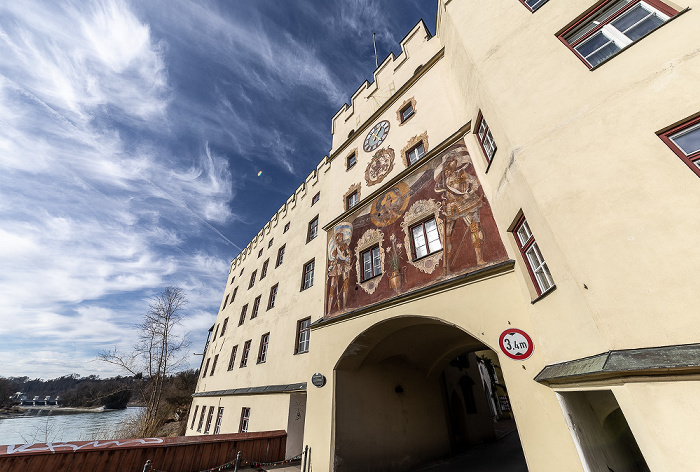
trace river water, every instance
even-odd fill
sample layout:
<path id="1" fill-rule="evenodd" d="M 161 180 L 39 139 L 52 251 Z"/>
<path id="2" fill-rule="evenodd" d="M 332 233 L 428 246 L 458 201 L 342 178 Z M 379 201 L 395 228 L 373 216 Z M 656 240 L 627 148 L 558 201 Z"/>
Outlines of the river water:
<path id="1" fill-rule="evenodd" d="M 35 443 L 109 439 L 113 438 L 114 432 L 127 420 L 139 414 L 144 409 L 141 407 L 129 407 L 128 409 L 95 413 L 86 413 L 40 416 L 25 416 L 0 419 L 0 445 Z"/>

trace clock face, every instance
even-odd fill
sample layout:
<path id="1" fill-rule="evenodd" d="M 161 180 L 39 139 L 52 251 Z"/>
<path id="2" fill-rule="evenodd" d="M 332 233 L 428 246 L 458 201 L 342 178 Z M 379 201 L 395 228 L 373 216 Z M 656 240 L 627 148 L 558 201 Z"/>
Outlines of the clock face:
<path id="1" fill-rule="evenodd" d="M 388 121 L 385 120 L 378 123 L 370 130 L 365 139 L 363 148 L 365 152 L 370 152 L 374 150 L 380 146 L 387 136 L 390 128 L 390 125 Z"/>

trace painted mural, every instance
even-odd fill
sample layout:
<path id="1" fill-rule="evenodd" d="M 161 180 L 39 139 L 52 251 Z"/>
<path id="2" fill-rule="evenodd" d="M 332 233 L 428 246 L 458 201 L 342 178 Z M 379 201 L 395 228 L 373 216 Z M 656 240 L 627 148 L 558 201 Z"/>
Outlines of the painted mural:
<path id="1" fill-rule="evenodd" d="M 474 170 L 470 156 L 463 141 L 459 141 L 402 181 L 389 188 L 348 220 L 337 224 L 328 234 L 327 288 L 326 317 L 331 317 L 414 290 L 506 260 L 507 254 L 501 240 L 490 208 Z"/>

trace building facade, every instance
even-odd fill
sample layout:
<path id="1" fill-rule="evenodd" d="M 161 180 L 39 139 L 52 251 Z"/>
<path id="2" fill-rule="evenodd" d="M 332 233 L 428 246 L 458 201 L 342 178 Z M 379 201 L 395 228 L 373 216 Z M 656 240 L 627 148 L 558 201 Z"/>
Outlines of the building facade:
<path id="1" fill-rule="evenodd" d="M 694 317 L 700 298 L 693 279 L 700 257 L 696 236 L 700 231 L 700 97 L 696 94 L 700 72 L 700 1 L 578 0 L 439 0 L 435 37 L 419 22 L 401 42 L 401 55 L 388 57 L 332 119 L 332 149 L 248 246 L 232 261 L 220 311 L 209 338 L 186 434 L 286 429 L 288 458 L 309 446 L 315 470 L 406 470 L 496 437 L 498 424 L 514 417 L 529 471 L 577 471 L 696 470 L 700 457 L 694 445 L 700 434 L 700 415 L 691 400 L 700 397 L 700 329 Z"/>

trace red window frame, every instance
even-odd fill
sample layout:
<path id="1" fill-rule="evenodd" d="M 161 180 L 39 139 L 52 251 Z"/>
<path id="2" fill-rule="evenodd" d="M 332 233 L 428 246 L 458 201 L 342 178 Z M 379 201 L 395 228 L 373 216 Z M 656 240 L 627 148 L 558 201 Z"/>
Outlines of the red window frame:
<path id="1" fill-rule="evenodd" d="M 266 361 L 269 344 L 270 333 L 269 332 L 262 335 L 261 338 L 260 345 L 257 362 L 258 364 L 265 363 Z"/>
<path id="2" fill-rule="evenodd" d="M 276 298 L 278 290 L 278 284 L 275 284 L 275 285 L 271 287 L 268 301 L 267 310 L 271 309 L 275 306 Z"/>
<path id="3" fill-rule="evenodd" d="M 556 286 L 552 277 L 552 285 L 545 291 L 542 290 L 538 281 L 535 273 L 527 255 L 527 252 L 536 242 L 534 234 L 528 224 L 530 235 L 529 239 L 523 244 L 520 239 L 517 233 L 518 229 L 527 221 L 523 213 L 509 232 L 511 232 L 520 251 L 522 259 L 527 269 L 530 276 L 538 297 L 553 290 Z"/>
<path id="4" fill-rule="evenodd" d="M 250 415 L 250 407 L 243 407 L 242 410 L 241 414 L 241 418 L 239 426 L 239 433 L 249 432 L 248 431 Z"/>
<path id="5" fill-rule="evenodd" d="M 494 158 L 497 151 L 498 147 L 492 132 L 491 131 L 490 127 L 484 118 L 482 113 L 480 109 L 477 116 L 476 125 L 474 129 L 474 133 L 479 143 L 483 153 L 490 167 L 490 165 Z M 490 134 L 492 139 L 494 148 L 492 153 L 490 156 L 484 143 L 486 136 Z M 479 132 L 482 122 L 485 126 L 484 137 L 481 137 Z"/>
<path id="6" fill-rule="evenodd" d="M 311 288 L 313 285 L 314 279 L 315 263 L 315 259 L 313 259 L 305 264 L 304 263 L 302 274 L 301 287 L 301 291 Z M 309 283 L 306 283 L 307 277 L 306 279 L 307 274 L 310 274 Z"/>
<path id="7" fill-rule="evenodd" d="M 257 317 L 258 315 L 261 299 L 261 295 L 260 295 L 255 298 L 250 318 L 251 320 Z"/>
<path id="8" fill-rule="evenodd" d="M 246 367 L 248 361 L 252 340 L 247 340 L 244 344 L 242 355 L 241 357 L 240 368 Z"/>
<path id="9" fill-rule="evenodd" d="M 639 3 L 643 1 L 671 18 L 678 14 L 679 12 L 666 4 L 658 0 L 633 0 L 615 13 L 572 43 L 568 42 L 565 37 L 616 0 L 601 0 L 592 7 L 566 26 L 556 34 L 558 39 L 582 62 L 590 69 L 599 66 L 601 63 L 591 66 L 575 49 L 575 47 L 601 30 L 606 25 L 612 22 Z M 621 52 L 629 46 L 626 46 L 611 56 L 613 57 Z"/>
<path id="10" fill-rule="evenodd" d="M 230 371 L 234 369 L 235 363 L 236 354 L 237 354 L 238 345 L 235 345 L 232 349 L 227 371 Z"/>
<path id="11" fill-rule="evenodd" d="M 295 354 L 304 353 L 309 351 L 310 335 L 310 322 L 311 318 L 307 317 L 297 322 L 297 330 L 295 344 Z M 302 341 L 301 338 L 303 333 L 306 333 L 307 335 L 305 342 L 307 347 L 303 350 L 301 345 Z"/>
<path id="12" fill-rule="evenodd" d="M 419 259 L 416 252 L 415 241 L 413 234 L 413 229 L 419 226 L 421 226 L 423 230 L 423 236 L 426 244 L 426 248 L 428 252 L 426 255 L 420 257 L 420 259 L 424 258 L 443 250 L 443 242 L 440 240 L 441 249 L 431 252 L 428 241 L 427 232 L 425 228 L 425 224 L 430 221 L 435 221 L 437 228 L 437 222 L 435 217 L 433 216 L 422 221 L 409 227 L 409 230 L 411 245 L 412 256 L 414 261 Z M 438 229 L 438 236 L 440 236 L 439 231 Z"/>
<path id="13" fill-rule="evenodd" d="M 360 255 L 361 279 L 363 282 L 375 277 L 381 275 L 381 261 L 379 267 L 379 273 L 375 275 L 374 273 L 375 269 L 373 251 L 377 251 L 380 252 L 379 246 L 378 244 L 373 246 L 362 251 Z M 364 256 L 366 253 L 370 253 L 370 257 L 371 273 L 370 277 L 365 278 L 364 273 Z"/>
<path id="14" fill-rule="evenodd" d="M 279 248 L 276 261 L 276 266 L 274 267 L 279 267 L 283 262 L 286 245 L 286 244 Z"/>
<path id="15" fill-rule="evenodd" d="M 230 318 L 226 317 L 223 322 L 221 331 L 220 336 L 224 336 L 224 335 L 226 331 L 229 319 Z"/>
<path id="16" fill-rule="evenodd" d="M 682 123 L 675 125 L 668 130 L 657 133 L 659 137 L 699 178 L 700 176 L 700 151 L 699 151 L 686 155 L 683 150 L 674 143 L 671 138 L 674 135 L 680 133 L 700 124 L 700 115 L 686 119 Z"/>
<path id="17" fill-rule="evenodd" d="M 242 308 L 239 320 L 238 326 L 240 326 L 244 324 L 245 318 L 247 313 L 248 305 L 249 304 L 245 304 Z"/>

